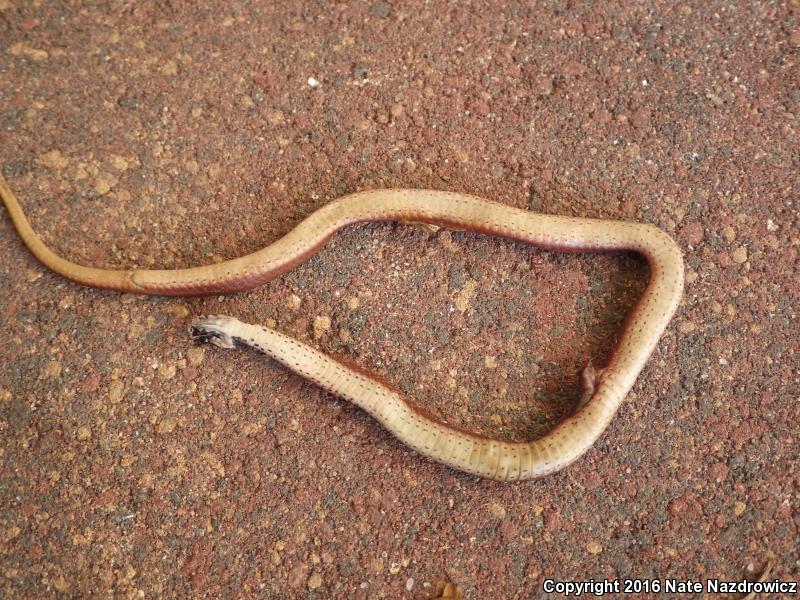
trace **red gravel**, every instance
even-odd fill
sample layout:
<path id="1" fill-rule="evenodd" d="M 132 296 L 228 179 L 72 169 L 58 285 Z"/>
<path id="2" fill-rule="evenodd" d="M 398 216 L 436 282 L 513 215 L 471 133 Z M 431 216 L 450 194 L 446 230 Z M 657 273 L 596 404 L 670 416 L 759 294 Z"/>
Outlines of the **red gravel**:
<path id="1" fill-rule="evenodd" d="M 607 359 L 618 326 L 647 279 L 642 262 L 630 256 L 562 256 L 483 236 L 382 225 L 352 226 L 307 264 L 257 290 L 232 297 L 178 300 L 127 296 L 81 288 L 44 271 L 23 248 L 6 218 L 0 219 L 0 482 L 0 594 L 10 597 L 187 597 L 432 598 L 449 577 L 471 598 L 541 598 L 543 579 L 752 577 L 770 557 L 778 577 L 797 580 L 800 473 L 798 357 L 800 8 L 797 2 L 525 2 L 486 11 L 485 3 L 420 3 L 190 2 L 49 3 L 0 0 L 0 162 L 38 231 L 54 249 L 81 263 L 109 266 L 187 266 L 242 255 L 275 240 L 311 211 L 346 192 L 381 187 L 424 187 L 468 192 L 541 212 L 635 220 L 657 224 L 675 236 L 685 250 L 689 277 L 683 306 L 617 418 L 593 450 L 567 470 L 537 482 L 505 484 L 477 480 L 411 454 L 366 416 L 251 352 L 194 348 L 185 330 L 193 314 L 226 313 L 277 328 L 378 373 L 452 423 L 512 440 L 538 436 L 571 410 L 577 394 L 577 374 L 588 359 Z"/>

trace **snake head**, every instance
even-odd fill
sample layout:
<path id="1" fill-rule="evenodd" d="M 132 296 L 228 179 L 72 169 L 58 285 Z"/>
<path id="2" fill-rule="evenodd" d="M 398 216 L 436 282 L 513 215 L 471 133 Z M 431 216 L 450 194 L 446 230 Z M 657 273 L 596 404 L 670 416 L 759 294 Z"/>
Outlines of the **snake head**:
<path id="1" fill-rule="evenodd" d="M 235 347 L 235 341 L 228 329 L 235 320 L 229 317 L 223 316 L 210 315 L 196 318 L 192 322 L 189 328 L 190 335 L 193 340 L 200 343 L 209 343 L 222 348 L 231 349 Z"/>

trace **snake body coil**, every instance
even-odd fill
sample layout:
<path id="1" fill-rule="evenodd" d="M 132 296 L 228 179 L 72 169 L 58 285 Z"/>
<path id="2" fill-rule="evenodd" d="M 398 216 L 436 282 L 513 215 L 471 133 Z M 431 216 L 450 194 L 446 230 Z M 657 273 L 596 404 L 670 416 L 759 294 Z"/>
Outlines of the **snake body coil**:
<path id="1" fill-rule="evenodd" d="M 278 332 L 225 317 L 200 318 L 191 325 L 194 338 L 230 348 L 236 340 L 259 349 L 286 365 L 289 369 L 365 409 L 405 444 L 433 459 L 469 473 L 500 480 L 521 480 L 542 476 L 565 467 L 585 452 L 604 431 L 646 362 L 678 306 L 683 291 L 683 262 L 681 252 L 671 237 L 658 228 L 645 224 L 536 214 L 465 194 L 425 190 L 376 190 L 347 195 L 313 212 L 283 237 L 255 253 L 212 265 L 176 270 L 114 270 L 85 267 L 66 260 L 52 252 L 33 231 L 12 191 L 0 176 L 0 195 L 23 242 L 45 267 L 73 281 L 88 286 L 142 294 L 186 296 L 240 291 L 253 288 L 307 260 L 337 231 L 350 224 L 368 221 L 412 221 L 502 236 L 552 250 L 569 252 L 626 250 L 641 253 L 650 265 L 650 281 L 629 315 L 609 364 L 597 373 L 589 366 L 584 373 L 584 394 L 575 412 L 542 438 L 528 442 L 506 442 L 478 436 L 431 420 L 410 402 L 375 379 L 346 366 L 308 346 Z"/>

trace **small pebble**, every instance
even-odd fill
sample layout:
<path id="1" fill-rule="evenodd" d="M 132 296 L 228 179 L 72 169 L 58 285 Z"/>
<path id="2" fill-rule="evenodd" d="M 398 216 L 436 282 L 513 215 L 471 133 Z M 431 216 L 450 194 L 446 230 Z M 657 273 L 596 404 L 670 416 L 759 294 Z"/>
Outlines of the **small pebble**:
<path id="1" fill-rule="evenodd" d="M 371 15 L 376 17 L 386 19 L 389 15 L 391 10 L 391 6 L 385 2 L 379 2 L 372 5 L 370 9 Z"/>
<path id="2" fill-rule="evenodd" d="M 116 169 L 120 171 L 126 171 L 129 167 L 129 163 L 124 157 L 117 155 L 112 155 L 110 161 L 112 165 Z"/>
<path id="3" fill-rule="evenodd" d="M 104 195 L 110 191 L 113 187 L 117 185 L 118 181 L 116 176 L 109 174 L 101 173 L 95 181 L 94 190 L 100 195 Z"/>
<path id="4" fill-rule="evenodd" d="M 48 167 L 58 170 L 65 168 L 68 164 L 68 159 L 62 155 L 59 150 L 52 150 L 39 156 L 38 159 L 41 164 Z"/>
<path id="5" fill-rule="evenodd" d="M 634 127 L 638 129 L 649 129 L 651 126 L 651 111 L 645 107 L 639 109 L 634 112 L 631 121 Z"/>
<path id="6" fill-rule="evenodd" d="M 316 340 L 323 336 L 326 332 L 330 330 L 331 324 L 331 317 L 323 315 L 315 318 L 313 327 L 314 329 L 314 336 Z"/>
<path id="7" fill-rule="evenodd" d="M 35 48 L 21 42 L 18 42 L 8 47 L 6 51 L 15 56 L 27 56 L 36 61 L 46 60 L 49 56 L 49 54 L 46 50 Z"/>
<path id="8" fill-rule="evenodd" d="M 173 60 L 169 60 L 161 67 L 161 72 L 166 75 L 176 75 L 178 71 L 177 62 Z"/>
<path id="9" fill-rule="evenodd" d="M 121 381 L 117 380 L 111 383 L 109 387 L 108 397 L 110 402 L 114 404 L 118 403 L 121 400 L 125 390 L 124 385 Z"/>
<path id="10" fill-rule="evenodd" d="M 171 417 L 165 417 L 158 422 L 155 429 L 158 434 L 164 434 L 171 433 L 176 428 L 177 422 L 175 418 Z"/>
<path id="11" fill-rule="evenodd" d="M 504 507 L 500 503 L 496 501 L 491 501 L 488 506 L 488 510 L 492 516 L 496 518 L 501 519 L 506 516 L 506 511 Z"/>
<path id="12" fill-rule="evenodd" d="M 161 364 L 158 370 L 158 373 L 161 379 L 168 380 L 172 379 L 175 375 L 177 369 L 175 365 Z"/>
<path id="13" fill-rule="evenodd" d="M 301 298 L 295 294 L 291 294 L 287 300 L 287 307 L 293 309 L 297 309 L 301 306 L 302 302 Z"/>
<path id="14" fill-rule="evenodd" d="M 308 590 L 314 590 L 319 589 L 322 585 L 323 581 L 321 575 L 315 572 L 309 577 L 308 582 Z"/>
<path id="15" fill-rule="evenodd" d="M 579 62 L 575 61 L 570 61 L 564 65 L 563 70 L 564 74 L 574 77 L 578 77 L 582 75 L 587 71 L 587 67 Z"/>
<path id="16" fill-rule="evenodd" d="M 700 243 L 704 238 L 704 230 L 702 224 L 696 221 L 689 221 L 684 224 L 679 233 L 681 239 L 691 246 L 694 246 Z"/>
<path id="17" fill-rule="evenodd" d="M 60 363 L 56 360 L 51 360 L 46 367 L 41 375 L 42 378 L 49 378 L 56 379 L 60 377 L 62 371 L 62 367 Z"/>
<path id="18" fill-rule="evenodd" d="M 722 231 L 722 235 L 725 240 L 729 242 L 734 240 L 736 236 L 735 230 L 729 226 L 725 226 Z"/>
<path id="19" fill-rule="evenodd" d="M 748 258 L 746 247 L 740 246 L 733 251 L 731 255 L 733 261 L 738 264 L 742 264 L 746 262 Z"/>
<path id="20" fill-rule="evenodd" d="M 608 110 L 600 109 L 602 110 L 595 111 L 592 116 L 595 122 L 601 125 L 604 125 L 612 121 L 613 116 Z"/>
<path id="21" fill-rule="evenodd" d="M 187 357 L 191 366 L 197 366 L 203 362 L 205 351 L 205 347 L 191 347 L 187 352 Z"/>
<path id="22" fill-rule="evenodd" d="M 536 94 L 540 96 L 548 96 L 552 94 L 554 90 L 553 78 L 551 75 L 541 74 L 536 77 L 534 81 L 533 89 Z"/>

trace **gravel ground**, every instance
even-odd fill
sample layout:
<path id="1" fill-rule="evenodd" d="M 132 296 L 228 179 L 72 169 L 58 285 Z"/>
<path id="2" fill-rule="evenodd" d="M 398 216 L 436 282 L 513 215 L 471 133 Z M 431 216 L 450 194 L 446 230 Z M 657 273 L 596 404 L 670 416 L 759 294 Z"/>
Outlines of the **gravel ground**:
<path id="1" fill-rule="evenodd" d="M 467 192 L 539 212 L 634 220 L 656 224 L 675 236 L 685 251 L 688 276 L 683 304 L 622 409 L 600 441 L 573 466 L 540 481 L 512 484 L 483 481 L 437 465 L 407 450 L 364 414 L 252 352 L 193 347 L 185 330 L 193 315 L 219 312 L 266 324 L 381 375 L 439 416 L 466 428 L 511 440 L 539 436 L 573 409 L 582 365 L 607 359 L 620 323 L 647 281 L 645 263 L 630 254 L 560 255 L 486 236 L 379 223 L 349 227 L 306 264 L 254 291 L 222 298 L 172 299 L 130 296 L 79 287 L 43 270 L 22 245 L 5 217 L 0 222 L 0 597 L 433 598 L 452 580 L 468 598 L 541 598 L 544 580 L 754 578 L 771 559 L 775 577 L 796 582 L 800 572 L 800 460 L 798 360 L 800 5 L 797 1 L 621 2 L 460 2 L 343 4 L 248 1 L 63 2 L 0 0 L 0 165 L 45 241 L 73 261 L 100 266 L 179 267 L 236 257 L 271 243 L 316 208 L 347 192 L 382 187 L 433 188 Z"/>

